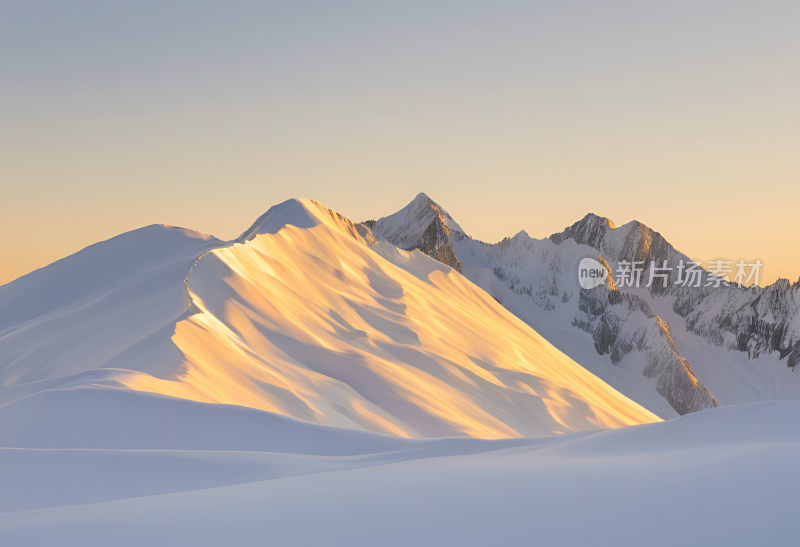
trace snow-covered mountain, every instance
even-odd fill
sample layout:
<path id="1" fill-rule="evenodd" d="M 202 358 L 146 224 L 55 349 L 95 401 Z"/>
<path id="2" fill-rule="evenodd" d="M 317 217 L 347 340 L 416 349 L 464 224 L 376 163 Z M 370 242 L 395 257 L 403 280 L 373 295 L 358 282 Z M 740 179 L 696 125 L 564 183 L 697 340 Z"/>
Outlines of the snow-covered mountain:
<path id="1" fill-rule="evenodd" d="M 485 438 L 531 436 L 657 421 L 657 417 L 581 367 L 459 273 L 419 252 L 407 253 L 385 242 L 376 242 L 369 230 L 311 200 L 291 200 L 271 208 L 234 241 L 226 242 L 179 228 L 151 226 L 99 243 L 0 288 L 0 416 L 25 417 L 25 436 L 49 428 L 51 410 L 60 414 L 60 437 L 81 436 L 86 424 L 92 423 L 91 409 L 80 402 L 99 397 L 108 400 L 97 408 L 113 414 L 126 407 L 116 400 L 128 393 L 145 393 L 194 402 L 237 405 L 319 424 L 408 437 L 472 436 Z M 8 417 L 0 445 L 23 433 Z M 434 215 L 450 235 L 458 226 L 440 209 Z M 424 235 L 426 220 L 415 212 L 403 218 L 417 221 Z"/>
<path id="2" fill-rule="evenodd" d="M 765 288 L 707 287 L 708 272 L 703 271 L 701 287 L 675 285 L 679 262 L 690 261 L 659 234 L 636 220 L 617 228 L 610 220 L 590 213 L 576 223 L 546 239 L 532 239 L 525 231 L 491 245 L 471 238 L 460 228 L 438 238 L 435 249 L 452 248 L 454 255 L 443 262 L 460 264 L 462 273 L 574 359 L 630 397 L 661 416 L 668 417 L 724 404 L 771 399 L 800 399 L 800 380 L 791 372 L 800 357 L 800 281 L 792 285 L 783 279 Z M 442 255 L 427 245 L 413 244 L 423 222 L 408 222 L 406 229 L 398 221 L 403 218 L 434 219 L 443 208 L 422 193 L 400 212 L 369 224 L 377 238 L 422 251 L 434 257 Z M 577 283 L 578 265 L 583 258 L 595 258 L 613 273 L 621 262 L 642 261 L 646 266 L 641 278 L 648 281 L 652 264 L 669 267 L 665 282 L 659 278 L 649 287 L 618 287 L 611 275 L 601 286 L 586 290 Z M 448 214 L 448 225 L 459 226 Z"/>
<path id="3" fill-rule="evenodd" d="M 635 236 L 657 239 L 637 226 L 614 228 L 599 216 L 551 239 L 534 240 L 522 232 L 493 246 L 470 239 L 444 210 L 421 195 L 403 212 L 369 224 L 357 224 L 313 201 L 293 199 L 271 208 L 236 239 L 228 242 L 173 226 L 148 226 L 96 244 L 0 288 L 0 545 L 263 545 L 266 538 L 277 545 L 528 545 L 533 541 L 551 545 L 667 545 L 694 543 L 721 545 L 785 544 L 792 536 L 800 402 L 773 402 L 717 408 L 665 421 L 608 384 L 612 384 L 664 415 L 738 399 L 787 397 L 795 387 L 789 369 L 775 357 L 793 345 L 771 325 L 795 322 L 796 287 L 787 284 L 731 292 L 636 292 L 610 282 L 582 291 L 574 273 L 583 256 L 607 260 L 664 251 L 670 260 L 680 255 L 662 243 L 644 245 Z M 733 317 L 754 328 L 738 332 L 725 318 Z M 437 257 L 395 247 L 387 236 Z"/>
<path id="4" fill-rule="evenodd" d="M 447 212 L 421 192 L 406 207 L 391 215 L 375 221 L 367 221 L 363 224 L 371 229 L 377 238 L 388 241 L 404 250 L 419 250 L 461 272 L 462 266 L 455 253 L 452 239 L 465 237 L 463 230 Z"/>

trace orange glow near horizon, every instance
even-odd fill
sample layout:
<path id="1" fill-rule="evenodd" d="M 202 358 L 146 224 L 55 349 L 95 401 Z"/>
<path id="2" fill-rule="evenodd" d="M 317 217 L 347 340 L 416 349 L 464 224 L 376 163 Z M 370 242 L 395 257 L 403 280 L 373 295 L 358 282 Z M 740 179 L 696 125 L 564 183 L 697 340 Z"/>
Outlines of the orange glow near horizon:
<path id="1" fill-rule="evenodd" d="M 617 226 L 635 218 L 663 234 L 677 248 L 695 259 L 763 260 L 762 283 L 800 276 L 797 204 L 800 200 L 800 108 L 800 71 L 792 70 L 800 44 L 800 4 L 765 7 L 756 3 L 720 10 L 702 3 L 678 8 L 671 2 L 623 5 L 483 2 L 320 5 L 312 10 L 300 3 L 277 7 L 270 2 L 226 7 L 224 16 L 204 1 L 187 10 L 147 1 L 123 12 L 97 5 L 90 14 L 55 4 L 45 13 L 23 2 L 0 19 L 0 34 L 14 44 L 5 60 L 0 138 L 0 229 L 4 235 L 0 284 L 115 234 L 153 223 L 180 225 L 226 239 L 235 237 L 269 206 L 295 196 L 314 199 L 356 221 L 390 214 L 424 191 L 448 210 L 473 237 L 492 242 L 524 229 L 535 237 L 546 237 L 592 212 L 613 219 Z"/>
<path id="2" fill-rule="evenodd" d="M 105 211 L 90 208 L 56 209 L 52 215 L 41 209 L 32 212 L 18 209 L 8 211 L 0 220 L 0 230 L 13 235 L 4 242 L 6 259 L 0 262 L 0 285 L 97 242 L 148 224 L 157 223 L 177 225 L 226 239 L 237 237 L 264 210 L 290 196 L 276 191 L 273 197 L 266 197 L 263 205 L 257 206 L 247 199 L 223 201 L 215 210 L 208 206 L 186 210 L 176 202 L 174 214 L 149 210 L 145 205 L 126 211 L 120 209 L 125 203 L 117 204 Z M 685 204 L 682 217 L 672 217 L 667 210 L 656 209 L 648 211 L 644 208 L 635 217 L 663 235 L 680 251 L 704 264 L 716 259 L 754 261 L 759 258 L 762 262 L 759 284 L 763 286 L 781 277 L 794 281 L 800 277 L 800 254 L 793 252 L 796 219 L 792 217 L 791 204 L 800 199 L 800 194 L 775 205 L 774 211 L 756 210 L 749 213 L 745 204 L 731 204 L 731 210 L 738 210 L 738 214 L 723 214 L 718 218 L 711 213 L 698 210 L 692 215 L 685 212 L 698 205 Z M 454 193 L 455 208 L 447 204 L 447 196 L 428 191 L 429 195 L 449 211 L 471 236 L 491 243 L 524 229 L 533 237 L 543 238 L 579 220 L 583 215 L 577 207 L 552 208 L 544 206 L 526 213 L 520 203 L 525 201 L 525 194 L 514 200 L 509 192 L 507 203 L 497 203 L 494 197 L 481 198 L 481 191 L 471 196 Z M 319 201 L 357 221 L 384 216 L 402 207 L 420 190 L 415 188 L 395 200 L 371 196 L 358 202 L 341 196 Z M 610 217 L 618 227 L 634 217 Z M 602 204 L 591 211 L 604 215 Z M 167 209 L 166 204 L 161 204 L 157 210 Z M 618 203 L 608 208 L 620 208 Z"/>

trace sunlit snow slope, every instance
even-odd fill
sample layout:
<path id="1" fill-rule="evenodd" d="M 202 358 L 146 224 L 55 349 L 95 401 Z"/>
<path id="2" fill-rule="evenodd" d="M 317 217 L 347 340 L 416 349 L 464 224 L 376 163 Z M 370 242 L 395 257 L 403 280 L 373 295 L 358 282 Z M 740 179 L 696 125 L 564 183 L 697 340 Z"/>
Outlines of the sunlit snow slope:
<path id="1" fill-rule="evenodd" d="M 604 383 L 555 348 L 462 275 L 418 252 L 409 253 L 382 242 L 375 244 L 368 230 L 310 200 L 291 200 L 272 208 L 236 241 L 226 243 L 188 231 L 158 226 L 123 234 L 0 288 L 0 405 L 24 405 L 26 417 L 53 407 L 67 414 L 76 406 L 53 404 L 59 398 L 76 399 L 105 389 L 112 398 L 123 389 L 207 403 L 224 403 L 264 410 L 315 423 L 413 437 L 466 436 L 489 438 L 541 435 L 600 427 L 616 427 L 659 420 L 654 415 Z M 66 430 L 81 419 L 63 419 Z"/>

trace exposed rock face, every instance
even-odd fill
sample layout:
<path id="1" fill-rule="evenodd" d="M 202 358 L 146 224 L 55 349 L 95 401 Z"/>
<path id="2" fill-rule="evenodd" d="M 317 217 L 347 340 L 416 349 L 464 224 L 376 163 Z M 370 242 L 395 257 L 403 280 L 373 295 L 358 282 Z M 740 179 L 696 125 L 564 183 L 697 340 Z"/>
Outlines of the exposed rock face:
<path id="1" fill-rule="evenodd" d="M 607 366 L 612 368 L 630 357 L 641 363 L 642 382 L 654 381 L 655 390 L 676 413 L 684 413 L 717 406 L 718 402 L 703 383 L 696 377 L 689 362 L 681 353 L 671 335 L 667 324 L 653 310 L 647 298 L 627 289 L 619 288 L 610 274 L 605 285 L 586 290 L 577 286 L 575 275 L 579 259 L 592 254 L 611 273 L 613 268 L 598 250 L 581 245 L 566 237 L 558 245 L 549 240 L 534 240 L 523 233 L 492 246 L 482 245 L 477 249 L 490 249 L 483 253 L 487 262 L 491 263 L 495 278 L 521 298 L 530 302 L 545 313 L 525 311 L 520 302 L 500 295 L 500 300 L 512 311 L 545 332 L 549 323 L 568 320 L 570 326 L 591 336 L 595 353 L 607 359 Z M 577 227 L 575 232 L 602 246 L 605 230 L 612 225 L 607 220 L 596 217 Z M 627 235 L 618 242 L 611 242 L 606 248 L 632 256 L 646 256 L 646 245 L 635 245 Z M 464 273 L 497 296 L 501 291 L 476 272 L 473 264 L 468 262 Z M 463 260 L 465 254 L 477 255 L 466 242 L 458 242 L 457 247 Z M 640 395 L 639 402 L 645 403 L 644 395 Z M 592 370 L 603 377 L 602 371 Z M 575 359 L 586 361 L 576 354 Z M 626 393 L 636 399 L 636 394 Z"/>
<path id="2" fill-rule="evenodd" d="M 708 389 L 697 378 L 687 360 L 682 356 L 673 339 L 669 327 L 660 317 L 656 317 L 658 327 L 659 343 L 653 343 L 649 345 L 647 353 L 647 365 L 644 370 L 645 376 L 657 378 L 657 391 L 666 398 L 679 414 L 684 414 L 700 409 L 718 406 L 717 400 L 713 397 Z"/>
<path id="3" fill-rule="evenodd" d="M 718 402 L 707 388 L 695 375 L 689 362 L 681 353 L 671 335 L 668 324 L 653 312 L 647 301 L 637 295 L 622 293 L 612 282 L 609 286 L 580 291 L 578 295 L 578 312 L 571 324 L 590 334 L 594 342 L 595 351 L 600 355 L 607 355 L 613 364 L 617 364 L 629 354 L 636 352 L 642 355 L 646 363 L 642 372 L 646 377 L 656 379 L 656 391 L 680 414 L 717 406 Z"/>
<path id="4" fill-rule="evenodd" d="M 752 359 L 764 354 L 774 354 L 788 366 L 794 368 L 800 361 L 800 283 L 790 284 L 788 280 L 781 279 L 764 288 L 754 287 L 749 289 L 734 287 L 713 291 L 683 291 L 675 301 L 675 311 L 684 317 L 689 328 L 719 346 L 744 352 Z"/>
<path id="5" fill-rule="evenodd" d="M 453 248 L 453 237 L 466 237 L 460 227 L 445 210 L 423 193 L 419 193 L 408 206 L 394 214 L 376 221 L 370 220 L 362 223 L 370 228 L 377 237 L 405 250 L 418 250 L 461 272 L 463 267 Z"/>
<path id="6" fill-rule="evenodd" d="M 792 368 L 800 361 L 800 279 L 794 284 L 783 278 L 764 288 L 756 287 L 748 288 L 736 286 L 707 287 L 708 273 L 703 271 L 700 287 L 684 287 L 675 284 L 679 262 L 689 263 L 690 258 L 679 252 L 659 234 L 637 220 L 615 230 L 610 220 L 589 213 L 580 221 L 549 238 L 557 243 L 571 239 L 597 249 L 611 261 L 641 261 L 647 266 L 642 275 L 643 286 L 650 277 L 650 263 L 665 264 L 671 268 L 666 288 L 661 282 L 655 282 L 646 289 L 655 296 L 669 295 L 676 298 L 672 309 L 685 318 L 688 329 L 705 338 L 714 345 L 745 352 L 751 357 L 773 353 Z"/>
<path id="7" fill-rule="evenodd" d="M 666 283 L 656 277 L 647 289 L 654 294 L 665 294 L 670 286 L 674 285 L 678 275 L 677 266 L 682 259 L 687 264 L 691 259 L 675 249 L 662 235 L 636 220 L 615 229 L 613 222 L 606 218 L 591 213 L 563 231 L 550 236 L 550 240 L 559 244 L 564 241 L 571 240 L 598 250 L 600 254 L 608 260 L 615 263 L 620 261 L 641 262 L 645 267 L 641 277 L 643 287 L 650 281 L 651 264 L 672 267 Z"/>
<path id="8" fill-rule="evenodd" d="M 424 253 L 455 269 L 460 272 L 462 271 L 462 266 L 460 261 L 456 256 L 453 246 L 452 238 L 450 230 L 444 222 L 441 215 L 437 215 L 421 235 L 420 239 L 415 242 L 411 248 L 418 249 Z"/>
<path id="9" fill-rule="evenodd" d="M 385 239 L 405 249 L 418 249 L 459 270 L 541 333 L 552 332 L 561 337 L 560 348 L 584 364 L 587 357 L 579 345 L 557 333 L 574 329 L 575 336 L 590 336 L 594 351 L 605 368 L 588 368 L 646 407 L 649 389 L 658 393 L 674 412 L 681 414 L 719 405 L 718 400 L 695 372 L 663 315 L 663 302 L 668 302 L 672 321 L 679 321 L 685 330 L 705 338 L 712 352 L 735 350 L 753 358 L 767 354 L 793 368 L 800 362 L 800 282 L 793 284 L 783 280 L 765 288 L 706 287 L 710 275 L 703 270 L 699 287 L 678 286 L 678 265 L 691 259 L 674 248 L 662 235 L 636 220 L 616 228 L 608 218 L 591 214 L 545 240 L 533 239 L 523 231 L 496 244 L 487 244 L 468 237 L 439 205 L 420 193 L 404 210 L 371 224 L 377 239 Z M 620 261 L 642 261 L 641 288 L 618 287 L 610 274 L 605 286 L 584 290 L 576 284 L 577 263 L 587 256 L 600 261 L 611 274 Z M 640 369 L 642 385 L 615 383 L 615 367 Z M 651 264 L 668 267 L 666 278 L 652 277 Z"/>
<path id="10" fill-rule="evenodd" d="M 553 242 L 558 243 L 570 239 L 582 244 L 597 248 L 599 248 L 609 230 L 614 229 L 614 225 L 608 218 L 589 213 L 583 218 L 561 232 L 551 235 L 550 238 Z"/>

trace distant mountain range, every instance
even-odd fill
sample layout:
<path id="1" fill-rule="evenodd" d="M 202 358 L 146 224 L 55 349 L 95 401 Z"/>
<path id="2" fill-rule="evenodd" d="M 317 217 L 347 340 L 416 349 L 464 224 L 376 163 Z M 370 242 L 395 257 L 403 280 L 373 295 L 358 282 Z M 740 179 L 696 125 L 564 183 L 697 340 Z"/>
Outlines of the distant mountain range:
<path id="1" fill-rule="evenodd" d="M 689 259 L 658 234 L 637 221 L 615 228 L 608 219 L 591 214 L 547 239 L 534 239 L 522 232 L 492 245 L 471 238 L 446 210 L 422 193 L 394 215 L 358 224 L 314 201 L 294 199 L 272 207 L 232 242 L 171 226 L 151 225 L 96 244 L 0 287 L 0 444 L 50 446 L 52 438 L 88 438 L 99 411 L 84 402 L 100 398 L 111 422 L 144 428 L 127 410 L 131 396 L 149 395 L 187 402 L 235 405 L 317 424 L 409 437 L 469 436 L 487 438 L 531 436 L 644 423 L 720 405 L 750 401 L 800 398 L 800 377 L 792 372 L 800 357 L 800 283 L 777 282 L 767 287 L 682 287 L 671 270 L 666 286 L 630 287 L 616 284 L 612 274 L 592 289 L 582 289 L 577 280 L 579 262 L 590 257 L 611 273 L 626 261 L 676 265 Z M 54 413 L 60 416 L 56 433 L 52 427 Z"/>
<path id="2" fill-rule="evenodd" d="M 616 388 L 664 418 L 722 404 L 771 399 L 800 399 L 800 380 L 793 372 L 800 358 L 800 282 L 780 280 L 766 287 L 714 286 L 704 269 L 699 287 L 677 284 L 681 262 L 688 264 L 691 260 L 656 232 L 637 220 L 616 228 L 609 219 L 591 214 L 545 239 L 533 239 L 524 231 L 491 245 L 471 238 L 445 209 L 424 194 L 418 195 L 406 206 L 391 216 L 364 222 L 376 237 L 408 250 L 417 249 L 458 270 L 571 357 Z M 639 287 L 619 287 L 610 274 L 606 283 L 587 291 L 578 285 L 578 262 L 587 257 L 596 259 L 613 273 L 620 264 L 638 262 L 644 266 Z M 654 264 L 665 277 L 646 287 Z"/>

